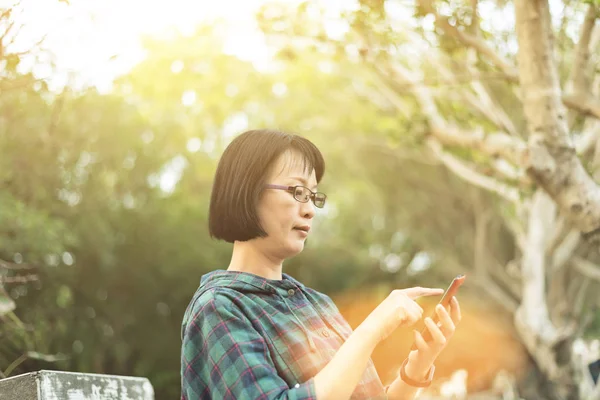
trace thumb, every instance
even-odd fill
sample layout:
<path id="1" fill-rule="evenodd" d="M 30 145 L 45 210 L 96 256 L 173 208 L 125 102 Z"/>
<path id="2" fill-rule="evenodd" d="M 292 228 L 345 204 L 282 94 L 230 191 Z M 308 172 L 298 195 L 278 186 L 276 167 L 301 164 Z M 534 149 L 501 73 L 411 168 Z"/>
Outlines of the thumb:
<path id="1" fill-rule="evenodd" d="M 444 290 L 440 288 L 430 288 L 416 287 L 405 289 L 403 291 L 405 295 L 414 300 L 419 297 L 427 296 L 431 296 L 442 295 L 444 292 Z"/>

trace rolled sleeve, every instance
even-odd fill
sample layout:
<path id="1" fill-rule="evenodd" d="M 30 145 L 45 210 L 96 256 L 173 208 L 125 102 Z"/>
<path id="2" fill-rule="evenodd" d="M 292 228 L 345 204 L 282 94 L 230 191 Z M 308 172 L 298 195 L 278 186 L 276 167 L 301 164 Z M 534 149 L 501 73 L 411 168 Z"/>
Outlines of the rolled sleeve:
<path id="1" fill-rule="evenodd" d="M 296 383 L 291 387 L 278 375 L 268 350 L 266 341 L 256 330 L 250 321 L 229 298 L 214 292 L 199 305 L 184 328 L 182 346 L 182 400 L 203 399 L 267 399 L 316 400 L 314 379 Z"/>

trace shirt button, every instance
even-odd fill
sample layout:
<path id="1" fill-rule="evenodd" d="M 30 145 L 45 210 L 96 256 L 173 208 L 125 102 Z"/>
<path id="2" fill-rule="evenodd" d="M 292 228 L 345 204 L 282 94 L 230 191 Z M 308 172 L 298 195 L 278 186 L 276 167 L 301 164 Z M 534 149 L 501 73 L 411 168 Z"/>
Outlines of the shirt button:
<path id="1" fill-rule="evenodd" d="M 298 383 L 294 385 L 294 388 L 299 388 L 300 387 L 300 383 L 299 385 Z"/>
<path id="2" fill-rule="evenodd" d="M 322 334 L 325 337 L 329 337 L 330 335 L 329 331 L 327 329 L 323 329 Z"/>
<path id="3" fill-rule="evenodd" d="M 295 292 L 294 289 L 290 289 L 289 288 L 288 293 L 289 296 L 293 296 Z"/>

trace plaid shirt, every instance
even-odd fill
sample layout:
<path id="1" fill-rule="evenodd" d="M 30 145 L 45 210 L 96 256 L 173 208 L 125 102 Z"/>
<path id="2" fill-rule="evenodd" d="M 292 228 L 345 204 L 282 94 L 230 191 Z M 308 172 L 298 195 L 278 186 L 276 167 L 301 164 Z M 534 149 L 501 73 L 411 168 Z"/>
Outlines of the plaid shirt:
<path id="1" fill-rule="evenodd" d="M 352 331 L 329 297 L 305 286 L 287 274 L 283 274 L 283 280 L 271 280 L 247 273 L 218 270 L 203 276 L 199 287 L 186 310 L 182 325 L 181 375 L 182 392 L 181 400 L 217 399 L 316 399 L 314 377 L 333 357 Z M 373 363 L 370 359 L 366 369 L 351 399 L 385 399 L 386 395 Z"/>

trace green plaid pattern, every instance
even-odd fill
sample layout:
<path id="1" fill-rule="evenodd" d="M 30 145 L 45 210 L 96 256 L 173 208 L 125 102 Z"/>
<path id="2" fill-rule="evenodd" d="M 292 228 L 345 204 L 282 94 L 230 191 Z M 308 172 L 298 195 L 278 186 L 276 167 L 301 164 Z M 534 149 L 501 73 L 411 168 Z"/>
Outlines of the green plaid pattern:
<path id="1" fill-rule="evenodd" d="M 203 276 L 199 287 L 186 310 L 182 324 L 181 374 L 182 400 L 211 399 L 316 399 L 313 377 L 329 362 L 352 331 L 331 299 L 327 296 L 305 286 L 287 274 L 283 274 L 283 280 L 270 280 L 248 273 L 218 270 Z M 373 364 L 371 360 L 354 392 L 351 399 L 386 399 L 385 392 Z"/>

